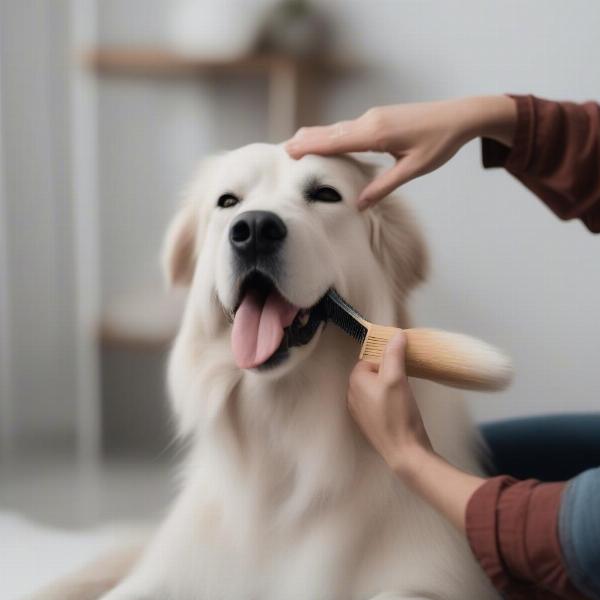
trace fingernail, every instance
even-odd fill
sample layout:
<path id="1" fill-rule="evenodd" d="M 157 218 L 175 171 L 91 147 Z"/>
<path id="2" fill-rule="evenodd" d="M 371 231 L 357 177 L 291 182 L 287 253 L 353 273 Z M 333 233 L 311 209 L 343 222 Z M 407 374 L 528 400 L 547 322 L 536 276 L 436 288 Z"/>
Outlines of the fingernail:
<path id="1" fill-rule="evenodd" d="M 362 211 L 369 207 L 369 202 L 368 198 L 359 198 L 357 204 L 358 210 Z"/>
<path id="2" fill-rule="evenodd" d="M 404 342 L 404 335 L 402 331 L 397 331 L 393 336 L 388 343 L 388 347 L 390 347 L 394 348 L 402 346 Z"/>

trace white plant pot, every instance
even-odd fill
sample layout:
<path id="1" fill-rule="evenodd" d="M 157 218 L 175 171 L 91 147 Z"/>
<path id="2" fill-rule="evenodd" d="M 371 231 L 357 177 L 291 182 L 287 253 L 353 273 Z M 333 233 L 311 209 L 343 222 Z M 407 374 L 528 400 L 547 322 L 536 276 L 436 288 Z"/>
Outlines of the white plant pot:
<path id="1" fill-rule="evenodd" d="M 253 50 L 262 18 L 261 0 L 177 0 L 172 3 L 171 15 L 168 25 L 168 40 L 171 48 L 182 54 L 211 58 L 232 59 L 248 54 Z"/>

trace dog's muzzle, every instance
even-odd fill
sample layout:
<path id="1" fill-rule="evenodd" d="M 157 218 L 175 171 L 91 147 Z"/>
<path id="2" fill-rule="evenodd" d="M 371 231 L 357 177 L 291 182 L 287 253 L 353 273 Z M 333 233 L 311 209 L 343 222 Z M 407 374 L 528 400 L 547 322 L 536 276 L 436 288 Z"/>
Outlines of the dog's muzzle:
<path id="1" fill-rule="evenodd" d="M 238 215 L 232 223 L 229 232 L 229 239 L 233 252 L 236 284 L 238 288 L 237 299 L 233 308 L 232 349 L 237 365 L 241 368 L 267 368 L 277 365 L 287 358 L 291 348 L 304 345 L 311 341 L 323 319 L 318 311 L 311 307 L 304 308 L 294 304 L 284 296 L 277 284 L 282 270 L 282 251 L 287 235 L 287 227 L 280 217 L 269 211 L 247 211 Z"/>
<path id="2" fill-rule="evenodd" d="M 289 353 L 292 348 L 306 345 L 312 340 L 320 326 L 326 319 L 321 301 L 306 309 L 293 304 L 282 295 L 273 279 L 266 273 L 254 269 L 240 281 L 238 296 L 232 316 L 232 349 L 237 365 L 242 369 L 253 368 L 263 369 L 276 366 L 289 357 Z"/>

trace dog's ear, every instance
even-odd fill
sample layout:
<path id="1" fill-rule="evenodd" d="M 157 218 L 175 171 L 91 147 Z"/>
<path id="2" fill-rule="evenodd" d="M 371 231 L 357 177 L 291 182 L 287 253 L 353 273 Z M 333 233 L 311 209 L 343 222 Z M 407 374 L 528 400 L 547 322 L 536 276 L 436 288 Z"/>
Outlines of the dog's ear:
<path id="1" fill-rule="evenodd" d="M 164 240 L 162 252 L 162 266 L 167 282 L 171 286 L 189 286 L 193 278 L 199 247 L 202 243 L 198 239 L 201 222 L 199 216 L 201 209 L 202 198 L 206 189 L 210 184 L 210 175 L 218 156 L 214 156 L 201 159 L 194 176 L 183 193 L 184 203 L 169 226 Z"/>
<path id="2" fill-rule="evenodd" d="M 390 276 L 390 286 L 400 312 L 408 293 L 419 283 L 425 279 L 428 269 L 428 258 L 424 238 L 416 221 L 401 199 L 396 195 L 390 195 L 371 208 L 365 211 L 370 224 L 370 240 L 373 253 L 378 259 L 385 273 Z M 356 165 L 369 182 L 381 171 L 381 165 L 372 162 L 362 153 L 345 156 Z M 404 320 L 404 314 L 399 314 L 400 323 Z"/>
<path id="3" fill-rule="evenodd" d="M 410 290 L 426 278 L 428 267 L 428 257 L 423 236 L 414 218 L 398 196 L 389 196 L 367 211 L 370 222 L 371 244 L 374 253 L 382 265 L 384 272 L 390 275 L 392 291 L 397 302 L 402 304 Z"/>
<path id="4" fill-rule="evenodd" d="M 197 249 L 196 239 L 198 224 L 197 207 L 191 201 L 187 201 L 174 218 L 168 228 L 162 251 L 162 264 L 167 283 L 171 286 L 189 286 L 192 280 L 195 266 Z"/>

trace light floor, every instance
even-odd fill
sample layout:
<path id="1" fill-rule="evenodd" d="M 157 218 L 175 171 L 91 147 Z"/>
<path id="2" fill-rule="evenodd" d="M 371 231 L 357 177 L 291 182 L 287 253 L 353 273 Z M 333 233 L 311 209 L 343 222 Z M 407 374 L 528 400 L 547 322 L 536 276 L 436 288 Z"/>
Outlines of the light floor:
<path id="1" fill-rule="evenodd" d="M 5 464 L 0 469 L 0 598 L 8 600 L 22 599 L 59 578 L 76 570 L 115 547 L 149 533 L 166 509 L 173 489 L 173 468 L 168 464 L 147 459 L 110 460 L 96 466 L 83 466 L 71 459 L 47 455 L 26 458 L 21 457 L 9 467 Z"/>
<path id="2" fill-rule="evenodd" d="M 0 467 L 0 510 L 15 513 L 42 524 L 63 528 L 86 528 L 106 523 L 131 522 L 152 522 L 158 520 L 167 507 L 174 490 L 173 477 L 175 471 L 172 464 L 145 459 L 111 459 L 97 466 L 80 465 L 72 459 L 39 456 L 19 460 L 10 466 Z"/>

